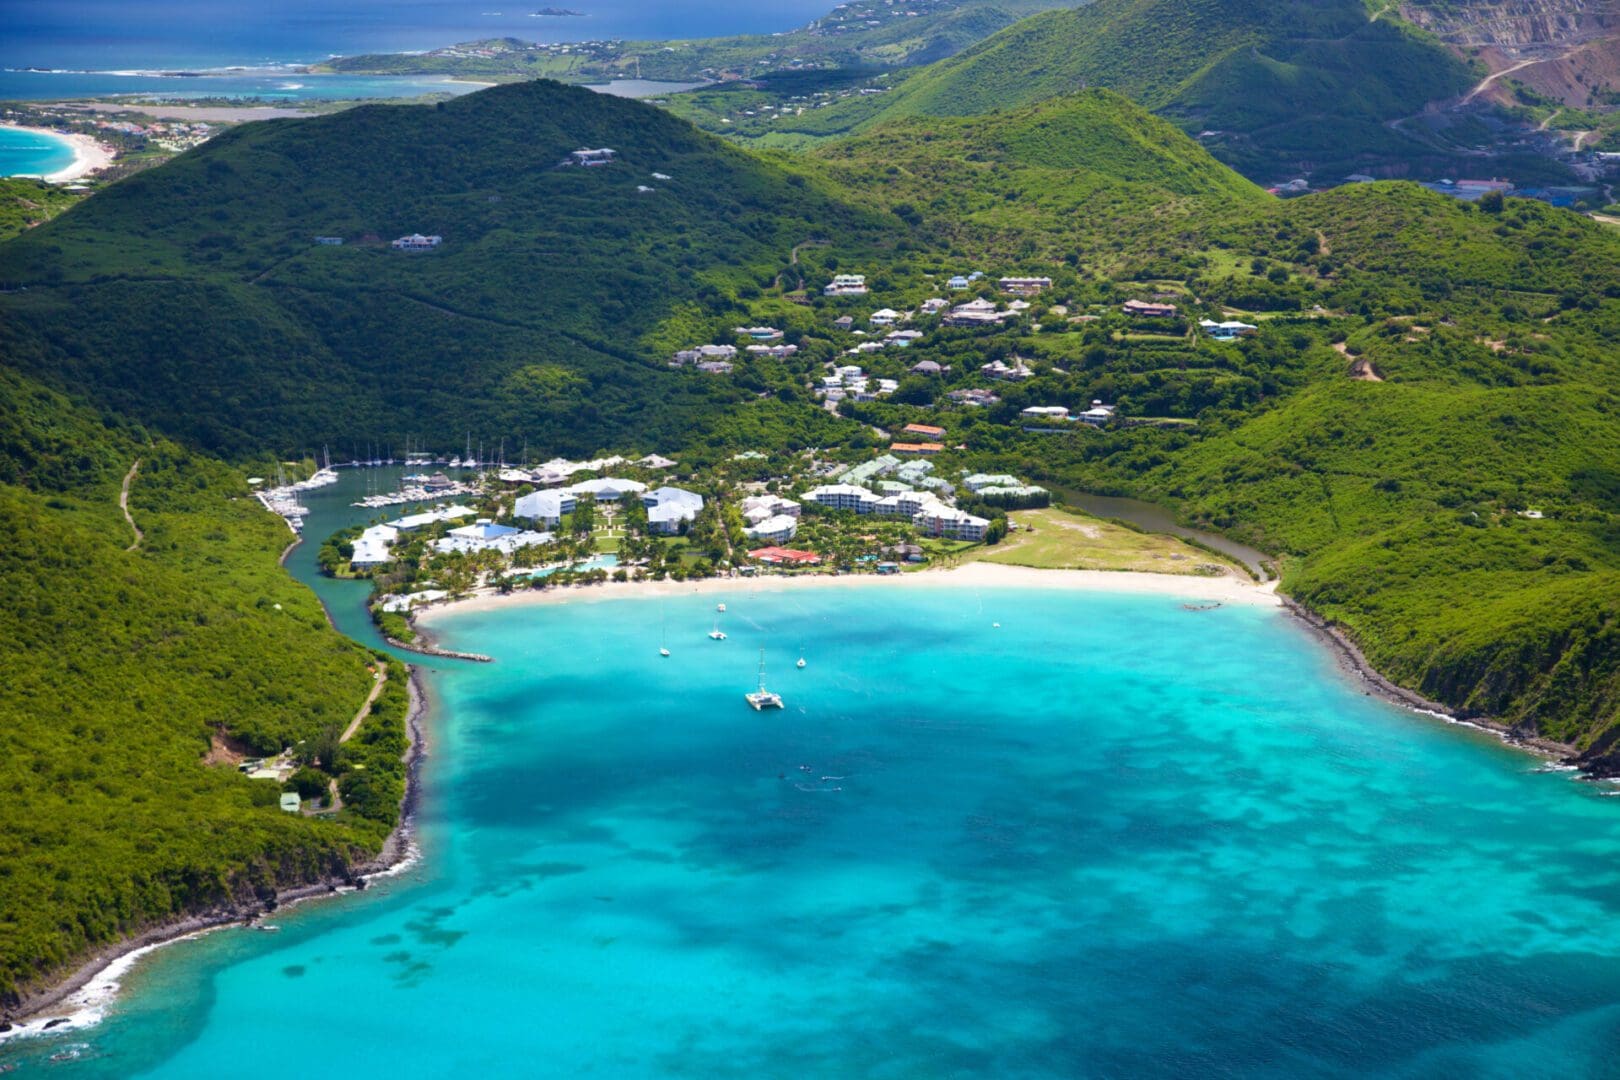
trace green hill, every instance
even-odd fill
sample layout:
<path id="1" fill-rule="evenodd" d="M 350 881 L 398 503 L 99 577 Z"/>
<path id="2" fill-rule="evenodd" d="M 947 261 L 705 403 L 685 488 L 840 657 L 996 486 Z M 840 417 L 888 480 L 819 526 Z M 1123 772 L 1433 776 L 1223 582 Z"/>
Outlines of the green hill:
<path id="1" fill-rule="evenodd" d="M 886 96 L 875 118 L 869 101 L 844 106 L 860 127 L 893 117 L 973 115 L 1014 107 L 1090 86 L 1111 87 L 1192 131 L 1219 130 L 1227 137 L 1214 143 L 1223 159 L 1252 173 L 1302 164 L 1352 163 L 1364 153 L 1418 152 L 1382 122 L 1418 112 L 1426 102 L 1460 93 L 1470 82 L 1466 68 L 1435 40 L 1389 17 L 1370 20 L 1362 0 L 1289 0 L 1265 5 L 1249 0 L 1097 0 L 1085 6 L 1033 15 L 953 57 L 917 71 Z M 819 133 L 836 126 L 830 113 L 813 119 Z"/>
<path id="2" fill-rule="evenodd" d="M 395 821 L 403 786 L 405 678 L 399 669 L 379 710 L 327 768 L 342 780 L 346 810 L 328 820 L 279 812 L 279 783 L 245 778 L 224 756 L 206 764 L 212 745 L 261 755 L 344 728 L 367 698 L 374 656 L 330 628 L 317 598 L 282 572 L 277 558 L 290 539 L 286 526 L 260 509 L 235 471 L 4 370 L 0 372 L 0 529 L 0 581 L 10 612 L 0 631 L 0 899 L 0 1013 L 32 985 L 95 948 L 176 918 L 267 898 L 280 888 L 336 877 L 377 850 Z M 127 473 L 130 513 L 143 534 L 137 543 L 117 501 Z"/>
<path id="3" fill-rule="evenodd" d="M 1220 163 L 1173 125 L 1109 90 L 1089 90 L 991 116 L 970 118 L 916 117 L 890 120 L 856 136 L 822 144 L 809 157 L 837 189 L 915 221 L 936 248 L 961 255 L 1059 259 L 1077 247 L 1129 235 L 1164 236 L 1168 219 L 1211 205 L 1229 205 L 1267 198 L 1259 189 Z"/>
<path id="4" fill-rule="evenodd" d="M 737 294 L 771 281 L 795 244 L 813 234 L 836 232 L 853 248 L 897 224 L 851 207 L 797 175 L 743 153 L 649 106 L 545 81 L 504 86 L 433 107 L 362 107 L 328 117 L 244 125 L 150 174 L 133 177 L 6 247 L 0 281 L 27 290 L 0 296 L 0 347 L 12 363 L 57 386 L 85 388 L 98 402 L 210 448 L 236 453 L 415 435 L 522 430 L 562 451 L 587 453 L 634 430 L 649 443 L 682 441 L 726 406 L 750 397 L 729 384 L 681 377 L 643 340 L 675 310 L 690 306 L 727 310 Z M 617 150 L 615 161 L 600 168 L 561 166 L 575 148 L 603 146 Z M 386 241 L 414 232 L 443 236 L 439 249 L 417 255 L 391 250 Z M 324 234 L 346 239 L 340 248 L 316 244 Z"/>

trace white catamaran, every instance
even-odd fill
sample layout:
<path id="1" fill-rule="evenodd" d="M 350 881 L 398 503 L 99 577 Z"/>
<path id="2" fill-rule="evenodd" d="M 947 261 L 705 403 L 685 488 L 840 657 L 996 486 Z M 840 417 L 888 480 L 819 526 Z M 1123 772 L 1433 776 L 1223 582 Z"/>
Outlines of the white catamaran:
<path id="1" fill-rule="evenodd" d="M 767 708 L 785 708 L 781 695 L 767 690 L 765 684 L 765 663 L 763 647 L 760 651 L 758 689 L 745 695 L 747 702 L 757 711 L 762 711 Z"/>

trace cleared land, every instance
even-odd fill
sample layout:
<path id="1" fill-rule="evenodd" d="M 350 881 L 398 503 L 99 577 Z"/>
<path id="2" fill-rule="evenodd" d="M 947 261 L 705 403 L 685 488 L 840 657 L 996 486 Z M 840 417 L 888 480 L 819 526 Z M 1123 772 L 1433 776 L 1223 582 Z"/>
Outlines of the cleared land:
<path id="1" fill-rule="evenodd" d="M 1167 535 L 1141 533 L 1100 519 L 1055 508 L 1011 512 L 1009 520 L 1020 527 L 997 546 L 976 549 L 966 557 L 970 560 L 1047 569 L 1089 569 L 1213 575 L 1212 566 L 1222 574 L 1236 574 L 1235 570 L 1217 557 Z"/>

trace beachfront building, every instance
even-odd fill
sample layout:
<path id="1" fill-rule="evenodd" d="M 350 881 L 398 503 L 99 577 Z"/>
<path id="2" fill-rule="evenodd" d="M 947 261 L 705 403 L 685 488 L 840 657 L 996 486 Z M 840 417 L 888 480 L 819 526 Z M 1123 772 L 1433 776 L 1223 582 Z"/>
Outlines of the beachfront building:
<path id="1" fill-rule="evenodd" d="M 750 539 L 777 545 L 791 541 L 795 536 L 799 522 L 799 518 L 785 514 L 777 514 L 763 519 L 745 528 L 744 533 Z"/>
<path id="2" fill-rule="evenodd" d="M 866 295 L 868 291 L 864 275 L 850 274 L 838 274 L 824 289 L 824 296 L 855 296 Z"/>
<path id="3" fill-rule="evenodd" d="M 522 530 L 509 526 L 495 524 L 486 519 L 481 519 L 473 524 L 453 529 L 444 537 L 433 541 L 433 549 L 442 554 L 458 552 L 468 554 L 486 551 L 496 551 L 509 556 L 520 548 L 548 543 L 554 538 L 552 533 Z"/>
<path id="4" fill-rule="evenodd" d="M 414 233 L 409 235 L 398 238 L 391 242 L 391 247 L 397 250 L 408 251 L 426 251 L 434 249 L 440 245 L 443 237 L 437 235 L 427 236 L 418 233 Z"/>
<path id="5" fill-rule="evenodd" d="M 912 520 L 920 532 L 932 537 L 979 542 L 984 540 L 989 524 L 988 520 L 940 503 L 935 503 L 920 510 Z"/>
<path id="6" fill-rule="evenodd" d="M 1045 289 L 1051 287 L 1052 282 L 1049 277 L 1003 277 L 998 282 L 1000 291 L 1017 296 L 1035 296 Z"/>
<path id="7" fill-rule="evenodd" d="M 553 489 L 534 492 L 517 499 L 514 505 L 514 517 L 554 528 L 560 524 L 562 516 L 572 513 L 577 504 L 576 496 L 568 489 Z"/>
<path id="8" fill-rule="evenodd" d="M 674 535 L 680 532 L 682 525 L 692 521 L 704 505 L 703 497 L 697 493 L 671 486 L 665 486 L 642 493 L 642 504 L 646 507 L 649 531 L 658 535 Z"/>
<path id="9" fill-rule="evenodd" d="M 748 551 L 749 557 L 757 561 L 773 565 L 794 565 L 798 566 L 817 565 L 821 562 L 821 557 L 813 552 L 783 548 L 778 545 Z"/>
<path id="10" fill-rule="evenodd" d="M 616 151 L 608 148 L 582 149 L 571 152 L 568 164 L 586 167 L 597 167 L 609 164 L 616 158 Z"/>
<path id="11" fill-rule="evenodd" d="M 599 502 L 617 502 L 626 495 L 639 495 L 647 490 L 647 484 L 638 481 L 610 478 L 600 478 L 580 482 L 570 486 L 567 490 L 577 498 L 588 496 Z"/>
<path id="12" fill-rule="evenodd" d="M 818 486 L 805 493 L 805 499 L 827 509 L 840 510 L 851 510 L 860 514 L 870 513 L 878 500 L 876 495 L 865 488 L 848 483 Z"/>

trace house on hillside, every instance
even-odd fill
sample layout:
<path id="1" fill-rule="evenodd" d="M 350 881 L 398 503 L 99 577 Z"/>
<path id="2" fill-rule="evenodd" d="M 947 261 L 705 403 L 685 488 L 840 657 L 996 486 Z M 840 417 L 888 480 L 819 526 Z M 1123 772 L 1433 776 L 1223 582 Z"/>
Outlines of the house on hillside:
<path id="1" fill-rule="evenodd" d="M 582 149 L 571 152 L 569 160 L 566 164 L 588 167 L 602 166 L 610 163 L 616 158 L 616 151 L 606 148 L 598 149 Z"/>
<path id="2" fill-rule="evenodd" d="M 881 327 L 891 326 L 902 317 L 900 312 L 887 308 L 873 312 L 869 317 L 870 325 Z"/>
<path id="3" fill-rule="evenodd" d="M 894 442 L 889 448 L 891 452 L 901 454 L 931 455 L 943 452 L 945 448 L 942 443 L 932 442 L 911 443 L 905 442 Z"/>
<path id="4" fill-rule="evenodd" d="M 773 327 L 761 326 L 753 327 L 735 327 L 735 333 L 740 336 L 749 337 L 757 341 L 770 341 L 779 339 L 783 337 L 783 331 Z"/>
<path id="5" fill-rule="evenodd" d="M 1077 418 L 1082 422 L 1094 426 L 1103 426 L 1113 417 L 1116 407 L 1112 405 L 1105 405 L 1099 400 L 1092 400 L 1090 408 L 1081 412 Z"/>
<path id="6" fill-rule="evenodd" d="M 427 236 L 418 233 L 414 233 L 391 241 L 391 247 L 397 250 L 415 252 L 433 250 L 441 244 L 443 238 L 437 235 Z"/>
<path id="7" fill-rule="evenodd" d="M 855 296 L 866 295 L 868 291 L 864 275 L 848 274 L 838 274 L 824 289 L 824 296 Z"/>
<path id="8" fill-rule="evenodd" d="M 1125 302 L 1122 306 L 1122 310 L 1126 315 L 1136 317 L 1163 318 L 1176 316 L 1178 310 L 1174 304 L 1138 301 L 1133 299 Z"/>
<path id="9" fill-rule="evenodd" d="M 969 279 L 963 275 L 954 275 L 947 281 L 947 289 L 954 291 L 959 291 L 969 289 Z"/>
<path id="10" fill-rule="evenodd" d="M 1018 296 L 1030 296 L 1037 295 L 1045 289 L 1051 287 L 1051 279 L 1047 277 L 1002 277 L 997 284 L 1002 292 Z"/>
<path id="11" fill-rule="evenodd" d="M 1200 329 L 1213 340 L 1222 341 L 1232 341 L 1239 337 L 1252 335 L 1258 333 L 1258 326 L 1237 321 L 1215 322 L 1204 318 L 1199 324 Z"/>
<path id="12" fill-rule="evenodd" d="M 945 432 L 944 427 L 914 423 L 906 425 L 903 429 L 904 434 L 913 435 L 930 440 L 938 440 L 944 438 Z"/>

